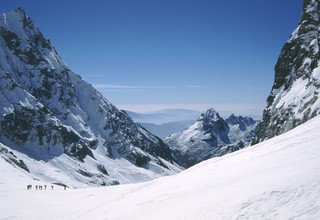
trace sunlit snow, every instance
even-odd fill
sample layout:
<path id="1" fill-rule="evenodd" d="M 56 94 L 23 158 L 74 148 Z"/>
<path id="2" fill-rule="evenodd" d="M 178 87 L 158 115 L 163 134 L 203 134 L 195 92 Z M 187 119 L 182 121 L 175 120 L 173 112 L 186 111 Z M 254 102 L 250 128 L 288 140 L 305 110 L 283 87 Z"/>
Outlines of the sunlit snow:
<path id="1" fill-rule="evenodd" d="M 157 179 L 146 183 L 83 189 L 70 189 L 64 190 L 56 186 L 54 190 L 26 190 L 27 184 L 46 184 L 33 180 L 7 163 L 0 159 L 0 204 L 0 214 L 2 218 L 36 219 L 320 219 L 320 153 L 319 148 L 320 138 L 319 134 L 320 124 L 320 116 L 291 131 L 262 143 L 219 158 L 208 160 L 197 165 L 176 175 Z"/>

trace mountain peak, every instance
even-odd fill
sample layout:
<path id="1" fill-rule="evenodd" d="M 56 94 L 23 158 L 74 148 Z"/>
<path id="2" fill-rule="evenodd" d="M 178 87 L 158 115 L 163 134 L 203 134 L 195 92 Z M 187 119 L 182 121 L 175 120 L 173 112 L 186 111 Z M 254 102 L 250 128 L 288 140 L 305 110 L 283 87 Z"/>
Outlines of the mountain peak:
<path id="1" fill-rule="evenodd" d="M 165 139 L 165 141 L 173 151 L 175 158 L 182 166 L 187 167 L 191 166 L 206 159 L 223 155 L 240 149 L 251 144 L 253 137 L 255 137 L 257 123 L 252 118 L 248 117 L 236 116 L 233 114 L 226 120 L 220 117 L 218 113 L 215 109 L 211 108 L 201 115 L 201 117 L 193 124 L 182 131 L 173 134 Z"/>
<path id="2" fill-rule="evenodd" d="M 0 25 L 2 33 L 2 37 L 6 37 L 10 38 L 5 40 L 10 40 L 11 38 L 12 43 L 20 39 L 32 38 L 31 35 L 35 35 L 40 33 L 39 29 L 35 26 L 32 20 L 28 17 L 26 13 L 22 8 L 18 7 L 18 8 L 12 11 L 7 12 L 3 13 L 0 17 Z M 17 44 L 21 44 L 19 43 L 17 42 Z M 19 45 L 22 46 L 24 45 Z"/>
<path id="3" fill-rule="evenodd" d="M 238 118 L 239 117 L 235 116 L 235 114 L 231 114 L 226 120 L 237 120 Z M 238 116 L 241 117 L 243 116 Z"/>
<path id="4" fill-rule="evenodd" d="M 212 121 L 210 120 L 216 121 L 220 119 L 220 115 L 218 113 L 214 108 L 209 108 L 211 109 L 208 109 L 205 113 L 201 114 L 200 119 L 199 117 L 198 121 L 208 120 Z"/>
<path id="5" fill-rule="evenodd" d="M 20 7 L 19 7 L 14 10 L 3 13 L 1 18 L 0 20 L 3 20 L 6 25 L 18 25 L 18 23 L 24 22 L 28 20 L 29 20 L 25 11 L 25 10 Z"/>
<path id="6" fill-rule="evenodd" d="M 238 125 L 241 131 L 245 131 L 247 128 L 248 127 L 256 125 L 258 123 L 255 120 L 250 117 L 246 116 L 236 116 L 233 114 L 231 114 L 226 120 L 226 121 L 228 124 L 229 125 Z"/>
<path id="7" fill-rule="evenodd" d="M 26 13 L 25 10 L 20 7 L 17 8 L 13 11 L 18 14 L 22 17 L 25 18 L 26 17 Z"/>

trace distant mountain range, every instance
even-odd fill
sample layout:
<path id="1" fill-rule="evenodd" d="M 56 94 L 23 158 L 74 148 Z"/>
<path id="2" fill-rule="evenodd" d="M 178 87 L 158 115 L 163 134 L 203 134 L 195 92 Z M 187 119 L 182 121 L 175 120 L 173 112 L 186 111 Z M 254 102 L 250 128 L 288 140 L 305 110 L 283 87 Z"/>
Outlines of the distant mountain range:
<path id="1" fill-rule="evenodd" d="M 151 132 L 161 138 L 165 138 L 170 135 L 185 129 L 187 127 L 192 124 L 198 119 L 202 112 L 193 110 L 185 109 L 165 109 L 157 111 L 142 113 L 138 113 L 130 111 L 126 111 L 127 113 L 132 119 Z M 221 117 L 226 119 L 234 113 L 227 111 L 223 111 L 219 113 Z M 252 118 L 257 121 L 261 119 L 259 116 L 247 115 L 248 117 Z"/>
<path id="2" fill-rule="evenodd" d="M 130 111 L 126 111 L 127 113 L 132 119 L 151 132 L 161 138 L 165 138 L 173 133 L 177 132 L 194 123 L 201 113 L 202 112 L 192 110 L 184 109 L 165 109 L 157 111 L 142 113 L 138 113 Z"/>
<path id="3" fill-rule="evenodd" d="M 183 121 L 189 121 L 193 120 L 195 121 L 201 114 L 201 112 L 192 110 L 184 109 L 165 109 L 157 111 L 142 113 L 138 113 L 130 111 L 126 111 L 129 116 L 135 121 L 139 123 L 146 123 L 159 125 L 172 122 Z"/>
<path id="4" fill-rule="evenodd" d="M 174 133 L 182 130 L 196 121 L 194 120 L 185 120 L 181 121 L 177 121 L 165 123 L 158 125 L 159 124 L 145 123 L 139 123 L 141 126 L 145 128 L 152 133 L 163 139 L 164 138 Z"/>

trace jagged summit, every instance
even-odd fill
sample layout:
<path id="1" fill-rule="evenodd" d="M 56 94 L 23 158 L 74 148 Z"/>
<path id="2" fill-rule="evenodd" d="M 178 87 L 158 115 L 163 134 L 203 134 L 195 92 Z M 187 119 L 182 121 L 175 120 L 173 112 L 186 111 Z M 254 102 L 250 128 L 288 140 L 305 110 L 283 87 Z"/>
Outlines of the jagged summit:
<path id="1" fill-rule="evenodd" d="M 256 121 L 250 117 L 246 116 L 236 116 L 233 114 L 231 114 L 226 120 L 226 122 L 230 125 L 236 125 L 238 124 L 240 129 L 243 131 L 249 126 L 251 126 L 256 123 Z"/>
<path id="2" fill-rule="evenodd" d="M 209 108 L 211 109 L 208 109 L 205 113 L 201 114 L 200 118 L 197 120 L 218 120 L 220 117 L 218 113 L 214 108 Z"/>
<path id="3" fill-rule="evenodd" d="M 320 102 L 319 98 L 320 86 L 320 72 L 319 63 L 320 59 L 319 46 L 319 41 L 320 37 L 319 32 L 320 24 L 319 20 L 320 4 L 320 0 L 304 0 L 301 20 L 299 26 L 293 33 L 290 38 L 283 47 L 275 68 L 275 78 L 271 93 L 267 99 L 267 105 L 264 111 L 263 118 L 258 130 L 257 143 L 285 132 L 307 121 L 320 113 Z"/>
<path id="4" fill-rule="evenodd" d="M 252 118 L 232 115 L 226 120 L 220 117 L 218 112 L 211 108 L 201 115 L 197 121 L 182 131 L 173 134 L 165 139 L 165 141 L 173 151 L 175 158 L 182 166 L 189 167 L 204 160 L 214 157 L 221 156 L 227 153 L 229 153 L 242 148 L 251 144 L 251 142 L 255 135 L 257 123 Z"/>
<path id="5" fill-rule="evenodd" d="M 27 17 L 26 14 L 25 10 L 23 8 L 19 7 L 18 7 L 13 11 L 21 15 L 23 17 L 21 18 L 26 18 Z"/>
<path id="6" fill-rule="evenodd" d="M 31 24 L 34 28 L 35 27 L 32 21 L 27 15 L 25 11 L 20 7 L 18 7 L 18 8 L 14 10 L 9 12 L 3 13 L 0 19 L 1 22 L 1 26 L 5 26 L 9 29 L 15 28 L 19 27 L 22 31 L 22 29 L 27 27 L 27 25 L 30 29 Z"/>
<path id="7" fill-rule="evenodd" d="M 201 122 L 199 124 L 202 130 L 207 133 L 219 133 L 223 134 L 227 132 L 228 132 L 229 128 L 227 124 L 224 119 L 221 118 L 217 111 L 212 108 L 210 109 L 209 109 L 198 118 L 197 122 Z M 224 142 L 229 143 L 229 141 L 227 137 L 224 136 L 226 135 L 221 135 L 221 138 Z"/>
<path id="8" fill-rule="evenodd" d="M 43 179 L 75 186 L 92 185 L 102 185 L 118 183 L 137 182 L 175 173 L 181 170 L 176 165 L 170 149 L 163 141 L 137 124 L 124 112 L 119 110 L 100 94 L 94 87 L 82 80 L 80 76 L 72 72 L 49 42 L 21 8 L 14 11 L 0 15 L 0 156 L 15 166 L 26 168 L 34 178 Z M 24 165 L 15 162 L 21 160 Z"/>
<path id="9" fill-rule="evenodd" d="M 27 15 L 25 10 L 20 7 L 17 7 L 17 8 L 13 10 L 8 12 L 2 13 L 2 16 L 1 21 L 4 17 L 6 19 L 7 17 L 14 18 L 12 17 L 18 18 L 19 21 L 23 22 L 24 19 L 30 19 Z M 9 20 L 8 18 L 7 22 Z"/>
<path id="10" fill-rule="evenodd" d="M 236 124 L 238 121 L 243 119 L 243 117 L 241 116 L 238 117 L 233 114 L 231 114 L 226 120 L 230 122 L 232 124 Z"/>

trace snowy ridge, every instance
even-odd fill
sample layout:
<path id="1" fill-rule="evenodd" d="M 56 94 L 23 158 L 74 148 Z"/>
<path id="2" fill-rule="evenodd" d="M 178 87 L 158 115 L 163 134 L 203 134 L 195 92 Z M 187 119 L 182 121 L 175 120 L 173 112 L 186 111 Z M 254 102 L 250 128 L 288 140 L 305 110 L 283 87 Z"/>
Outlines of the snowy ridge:
<path id="1" fill-rule="evenodd" d="M 189 167 L 204 160 L 214 157 L 220 156 L 240 149 L 251 144 L 251 142 L 255 136 L 257 121 L 253 120 L 252 118 L 232 115 L 225 120 L 212 108 L 208 110 L 200 116 L 196 122 L 182 131 L 172 134 L 164 140 L 171 148 L 176 159 L 182 166 Z"/>
<path id="2" fill-rule="evenodd" d="M 320 0 L 304 0 L 302 16 L 300 24 L 286 43 L 282 50 L 279 58 L 275 67 L 275 81 L 270 94 L 267 100 L 267 105 L 265 109 L 262 122 L 258 130 L 257 143 L 285 132 L 307 121 L 320 113 L 320 101 L 319 97 L 320 87 L 320 71 L 319 36 L 320 23 L 319 19 L 320 7 Z"/>
<path id="3" fill-rule="evenodd" d="M 143 181 L 153 179 L 160 176 L 173 174 L 179 172 L 180 168 L 176 165 L 170 149 L 161 139 L 153 135 L 137 124 L 124 112 L 117 109 L 94 88 L 83 80 L 68 68 L 49 41 L 41 33 L 22 9 L 18 8 L 15 11 L 3 14 L 0 18 L 0 141 L 0 157 L 7 158 L 13 154 L 27 166 L 31 176 L 43 180 L 55 182 L 66 181 L 70 186 L 103 185 Z"/>
<path id="4" fill-rule="evenodd" d="M 157 179 L 146 183 L 133 184 L 95 188 L 79 189 L 73 190 L 69 188 L 65 191 L 57 187 L 52 191 L 26 190 L 26 184 L 45 184 L 31 179 L 0 159 L 0 196 L 4 202 L 0 207 L 1 217 L 5 218 L 30 219 L 107 219 L 247 219 L 320 219 L 320 160 L 319 143 L 320 117 L 316 117 L 304 124 L 284 134 L 254 146 L 221 157 L 208 160 L 197 165 L 176 175 Z M 11 208 L 19 206 L 19 212 Z"/>

